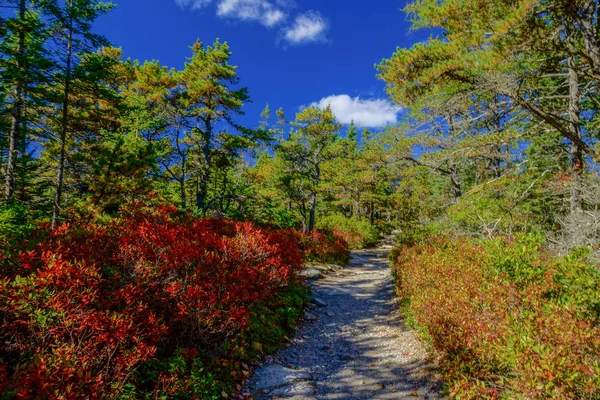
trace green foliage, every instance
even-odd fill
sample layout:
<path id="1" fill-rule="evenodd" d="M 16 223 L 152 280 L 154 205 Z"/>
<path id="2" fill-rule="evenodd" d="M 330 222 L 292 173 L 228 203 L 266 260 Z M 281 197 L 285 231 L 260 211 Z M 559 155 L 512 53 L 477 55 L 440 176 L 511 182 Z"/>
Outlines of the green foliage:
<path id="1" fill-rule="evenodd" d="M 394 250 L 401 250 L 402 247 L 407 246 L 413 246 L 426 243 L 429 238 L 440 235 L 445 232 L 447 227 L 442 223 L 430 223 L 426 224 L 404 224 L 395 238 L 395 242 L 400 246 Z"/>
<path id="2" fill-rule="evenodd" d="M 2 269 L 2 263 L 4 258 L 10 259 L 18 254 L 21 249 L 21 241 L 28 237 L 32 233 L 34 229 L 31 216 L 29 211 L 25 206 L 14 203 L 0 205 L 0 269 Z"/>
<path id="3" fill-rule="evenodd" d="M 15 242 L 25 237 L 32 229 L 32 224 L 31 224 L 28 211 L 26 207 L 22 205 L 14 203 L 8 203 L 10 204 L 5 204 L 0 207 L 0 242 L 16 244 Z"/>
<path id="4" fill-rule="evenodd" d="M 296 326 L 298 319 L 303 316 L 305 308 L 309 301 L 310 287 L 298 283 L 294 283 L 287 288 L 279 297 L 273 298 L 263 306 L 261 306 L 252 311 L 247 334 L 243 337 L 250 343 L 257 342 L 261 344 L 264 352 L 268 354 L 276 352 L 282 345 L 288 336 L 292 335 Z"/>
<path id="5" fill-rule="evenodd" d="M 369 221 L 359 220 L 354 217 L 349 218 L 338 214 L 321 217 L 318 222 L 317 227 L 321 230 L 330 233 L 335 233 L 344 238 L 350 249 L 360 249 L 372 247 L 376 244 L 380 237 L 380 233 L 376 227 L 371 225 Z"/>
<path id="6" fill-rule="evenodd" d="M 199 399 L 216 400 L 222 398 L 222 394 L 226 387 L 215 379 L 204 365 L 201 358 L 195 356 L 195 352 L 178 349 L 172 357 L 165 359 L 144 362 L 135 373 L 135 379 L 143 385 L 155 386 L 158 382 L 164 389 L 155 390 L 151 393 L 145 393 L 137 389 L 132 385 L 128 385 L 119 397 L 125 399 Z"/>

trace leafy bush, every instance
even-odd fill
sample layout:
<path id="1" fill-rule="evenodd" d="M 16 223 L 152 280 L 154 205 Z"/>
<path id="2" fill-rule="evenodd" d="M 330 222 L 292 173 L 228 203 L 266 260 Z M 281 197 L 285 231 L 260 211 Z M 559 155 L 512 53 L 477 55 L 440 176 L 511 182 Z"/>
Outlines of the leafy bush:
<path id="1" fill-rule="evenodd" d="M 360 249 L 374 246 L 380 238 L 380 234 L 376 227 L 364 220 L 360 221 L 355 218 L 347 218 L 341 215 L 332 215 L 323 217 L 318 220 L 318 227 L 323 231 L 331 233 L 343 238 L 347 242 L 350 249 Z"/>
<path id="2" fill-rule="evenodd" d="M 447 377 L 450 396 L 460 398 L 598 398 L 600 394 L 600 302 L 597 289 L 600 284 L 600 274 L 596 268 L 586 264 L 574 255 L 558 259 L 539 246 L 543 238 L 531 234 L 516 240 L 501 240 L 477 242 L 463 238 L 452 240 L 440 236 L 412 246 L 405 246 L 398 252 L 394 268 L 399 292 L 415 325 L 429 340 L 440 356 L 440 367 Z"/>
<path id="3" fill-rule="evenodd" d="M 438 236 L 445 232 L 444 226 L 440 223 L 430 223 L 426 224 L 414 223 L 409 224 L 405 224 L 401 226 L 399 234 L 395 238 L 395 242 L 401 246 L 412 246 L 424 243 L 431 237 Z"/>
<path id="4" fill-rule="evenodd" d="M 0 206 L 0 260 L 13 255 L 18 243 L 30 234 L 33 228 L 28 215 L 28 211 L 24 206 L 17 204 L 5 204 Z"/>
<path id="5" fill-rule="evenodd" d="M 220 374 L 214 359 L 241 356 L 240 340 L 251 331 L 252 311 L 277 314 L 282 307 L 287 314 L 270 319 L 276 331 L 281 323 L 287 328 L 300 313 L 294 309 L 303 307 L 303 300 L 280 299 L 295 286 L 295 273 L 302 265 L 302 253 L 286 231 L 257 228 L 251 224 L 213 219 L 198 219 L 186 214 L 178 214 L 174 208 L 161 206 L 154 209 L 135 208 L 128 214 L 103 226 L 87 223 L 68 225 L 39 235 L 42 239 L 35 249 L 21 254 L 16 276 L 0 270 L 0 391 L 24 398 L 83 397 L 110 397 L 116 394 L 171 398 L 189 390 L 190 398 L 205 398 L 206 393 L 221 393 L 222 382 L 242 374 Z M 139 368 L 143 375 L 133 373 Z"/>
<path id="6" fill-rule="evenodd" d="M 292 241 L 297 244 L 302 251 L 304 260 L 308 262 L 327 263 L 346 265 L 350 259 L 350 255 L 348 245 L 344 238 L 335 233 L 327 234 L 316 229 L 312 231 L 303 233 L 298 231 L 289 230 L 287 232 Z"/>

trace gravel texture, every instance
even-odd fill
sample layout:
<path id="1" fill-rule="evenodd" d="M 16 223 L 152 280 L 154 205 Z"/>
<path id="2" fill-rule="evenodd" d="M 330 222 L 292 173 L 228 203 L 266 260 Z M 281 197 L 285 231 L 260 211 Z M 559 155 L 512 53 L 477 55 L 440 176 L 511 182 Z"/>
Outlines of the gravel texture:
<path id="1" fill-rule="evenodd" d="M 383 248 L 353 252 L 350 265 L 343 269 L 333 269 L 323 279 L 312 281 L 314 299 L 303 323 L 291 343 L 276 355 L 267 357 L 263 366 L 259 367 L 250 381 L 247 390 L 256 399 L 292 398 L 297 400 L 328 399 L 440 399 L 441 383 L 435 378 L 433 366 L 428 363 L 426 351 L 414 332 L 404 326 L 395 297 L 392 279 L 387 257 L 388 245 Z M 274 365 L 283 366 L 282 378 L 275 382 L 270 380 L 268 387 L 260 383 L 274 377 Z M 285 376 L 297 377 L 286 380 Z"/>

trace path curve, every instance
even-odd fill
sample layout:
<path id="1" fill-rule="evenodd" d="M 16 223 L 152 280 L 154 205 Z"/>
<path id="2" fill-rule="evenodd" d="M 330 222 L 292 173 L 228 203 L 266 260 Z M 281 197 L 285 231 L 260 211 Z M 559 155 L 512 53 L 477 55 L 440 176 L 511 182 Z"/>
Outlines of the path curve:
<path id="1" fill-rule="evenodd" d="M 438 399 L 441 385 L 433 376 L 431 365 L 427 361 L 427 353 L 415 333 L 404 326 L 395 297 L 392 279 L 387 257 L 387 249 L 380 248 L 375 250 L 353 251 L 349 267 L 329 273 L 325 278 L 311 282 L 314 300 L 311 308 L 305 317 L 307 321 L 300 326 L 291 344 L 280 351 L 277 355 L 268 357 L 249 382 L 249 389 L 255 399 L 291 398 L 296 400 L 329 399 Z"/>

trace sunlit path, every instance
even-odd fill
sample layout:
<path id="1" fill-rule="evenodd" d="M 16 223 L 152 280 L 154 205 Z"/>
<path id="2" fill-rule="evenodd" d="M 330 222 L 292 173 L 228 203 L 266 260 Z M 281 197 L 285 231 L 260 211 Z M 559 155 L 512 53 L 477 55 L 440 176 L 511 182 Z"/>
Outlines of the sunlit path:
<path id="1" fill-rule="evenodd" d="M 392 277 L 388 265 L 386 249 L 353 252 L 352 261 L 348 267 L 313 283 L 313 292 L 319 306 L 310 311 L 309 318 L 316 317 L 313 321 L 308 321 L 300 328 L 291 344 L 274 357 L 267 359 L 267 365 L 257 372 L 253 380 L 253 395 L 257 398 L 334 399 L 370 399 L 439 398 L 440 384 L 432 378 L 426 352 L 414 333 L 405 327 L 399 314 L 399 308 L 394 298 Z M 283 371 L 288 374 L 297 374 L 295 384 L 267 387 L 275 382 L 272 378 Z M 285 369 L 272 365 L 283 365 Z"/>

